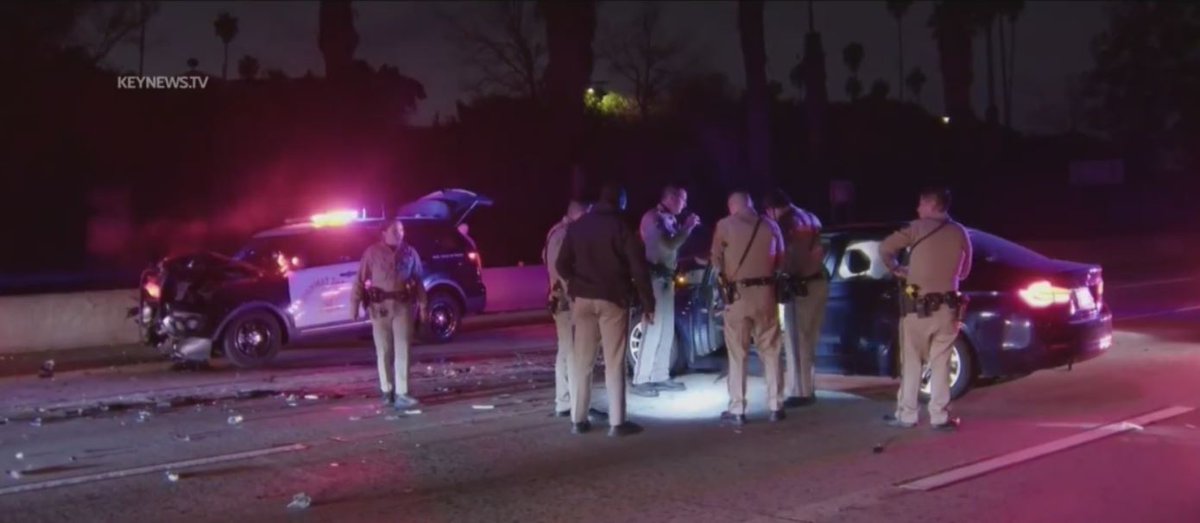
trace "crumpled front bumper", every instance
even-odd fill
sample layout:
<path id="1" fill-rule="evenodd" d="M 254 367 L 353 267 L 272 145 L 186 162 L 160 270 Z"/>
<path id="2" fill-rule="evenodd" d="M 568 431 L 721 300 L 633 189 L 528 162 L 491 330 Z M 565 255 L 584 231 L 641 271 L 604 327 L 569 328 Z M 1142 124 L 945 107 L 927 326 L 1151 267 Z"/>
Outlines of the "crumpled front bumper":
<path id="1" fill-rule="evenodd" d="M 167 314 L 160 312 L 162 308 L 143 303 L 140 307 L 131 310 L 130 314 L 139 327 L 142 341 L 145 345 L 158 349 L 161 354 L 175 360 L 190 361 L 206 361 L 212 356 L 213 338 L 204 335 L 204 330 L 209 323 L 202 315 L 194 313 L 178 312 Z"/>

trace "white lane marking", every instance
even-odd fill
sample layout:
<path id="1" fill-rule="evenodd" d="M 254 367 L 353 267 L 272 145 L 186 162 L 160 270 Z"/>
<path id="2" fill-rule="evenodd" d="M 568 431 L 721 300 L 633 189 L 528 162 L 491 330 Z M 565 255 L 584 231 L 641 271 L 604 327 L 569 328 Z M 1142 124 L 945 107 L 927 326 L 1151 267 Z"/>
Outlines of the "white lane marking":
<path id="1" fill-rule="evenodd" d="M 105 480 L 116 479 L 137 475 L 170 470 L 174 471 L 197 466 L 240 460 L 276 454 L 304 450 L 309 447 L 304 444 L 297 443 L 289 445 L 236 453 L 140 467 L 59 479 L 0 488 L 0 496 L 28 492 Z"/>
<path id="2" fill-rule="evenodd" d="M 1167 285 L 1177 283 L 1190 282 L 1198 279 L 1195 277 L 1180 277 L 1176 278 L 1172 278 L 1156 280 L 1138 281 L 1116 284 L 1111 284 L 1106 286 L 1108 290 L 1115 289 L 1124 289 L 1146 287 Z"/>
<path id="3" fill-rule="evenodd" d="M 1200 310 L 1200 305 L 1192 305 L 1185 307 L 1162 311 L 1130 315 L 1115 315 L 1114 320 L 1129 320 L 1163 316 Z"/>
<path id="4" fill-rule="evenodd" d="M 1150 413 L 1134 418 L 1106 425 L 1084 432 L 989 459 L 897 485 L 900 489 L 927 491 L 939 488 L 986 474 L 1007 467 L 1108 437 L 1117 434 L 1138 429 L 1142 426 L 1174 417 L 1193 411 L 1195 407 L 1174 406 Z"/>

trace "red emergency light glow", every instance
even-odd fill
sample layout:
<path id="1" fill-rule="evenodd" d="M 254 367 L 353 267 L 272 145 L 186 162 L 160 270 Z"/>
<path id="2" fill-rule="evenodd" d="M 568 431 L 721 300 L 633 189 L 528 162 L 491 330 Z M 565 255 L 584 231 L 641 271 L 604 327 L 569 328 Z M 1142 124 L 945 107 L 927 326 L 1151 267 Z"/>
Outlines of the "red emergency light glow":
<path id="1" fill-rule="evenodd" d="M 151 280 L 146 282 L 143 288 L 147 295 L 152 299 L 157 300 L 161 298 L 161 286 L 155 281 Z"/>
<path id="2" fill-rule="evenodd" d="M 1048 281 L 1036 281 L 1018 292 L 1022 299 L 1029 305 L 1036 308 L 1045 308 L 1057 304 L 1066 304 L 1070 302 L 1071 296 L 1071 290 L 1055 286 Z"/>
<path id="3" fill-rule="evenodd" d="M 310 222 L 316 227 L 343 226 L 359 218 L 359 212 L 352 210 L 339 210 L 311 215 Z"/>

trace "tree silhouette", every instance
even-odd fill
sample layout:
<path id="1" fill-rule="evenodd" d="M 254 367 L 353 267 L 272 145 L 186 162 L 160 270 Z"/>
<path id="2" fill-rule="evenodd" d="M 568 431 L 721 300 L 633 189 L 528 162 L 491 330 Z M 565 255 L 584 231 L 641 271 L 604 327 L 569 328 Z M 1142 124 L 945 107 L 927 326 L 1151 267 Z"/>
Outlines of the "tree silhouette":
<path id="1" fill-rule="evenodd" d="M 977 121 L 971 103 L 970 88 L 973 80 L 972 49 L 972 42 L 976 25 L 974 18 L 975 4 L 971 2 L 944 0 L 936 3 L 928 24 L 937 43 L 943 83 L 946 114 L 956 123 L 964 123 Z"/>
<path id="2" fill-rule="evenodd" d="M 886 99 L 890 91 L 890 87 L 889 83 L 881 78 L 873 82 L 871 88 L 869 96 L 873 99 L 880 100 Z"/>
<path id="3" fill-rule="evenodd" d="M 1016 23 L 1024 8 L 1025 0 L 1002 0 L 997 3 L 997 19 L 1000 29 L 1000 42 L 1001 82 L 1004 111 L 1004 125 L 1011 128 L 1012 124 L 1012 98 L 1013 82 L 1015 75 L 1016 36 L 1015 29 Z M 1005 26 L 1007 26 L 1009 35 L 1005 36 Z"/>
<path id="4" fill-rule="evenodd" d="M 738 4 L 738 26 L 746 78 L 746 115 L 749 168 L 753 184 L 764 185 L 754 189 L 763 189 L 770 178 L 769 159 L 769 143 L 768 94 L 766 72 L 766 58 L 764 28 L 764 18 L 765 2 L 761 0 L 740 0 Z"/>
<path id="5" fill-rule="evenodd" d="M 186 62 L 189 69 L 188 74 L 195 74 L 199 71 L 197 70 L 199 63 L 198 59 L 191 57 Z"/>
<path id="6" fill-rule="evenodd" d="M 536 7 L 545 21 L 545 37 L 548 59 L 544 77 L 547 105 L 551 111 L 547 137 L 552 142 L 550 146 L 557 149 L 550 157 L 551 170 L 565 178 L 572 176 L 570 192 L 577 196 L 584 188 L 583 174 L 573 174 L 583 154 L 585 114 L 584 96 L 592 75 L 594 62 L 593 40 L 595 36 L 597 17 L 597 6 L 594 0 L 566 2 L 539 0 Z"/>
<path id="7" fill-rule="evenodd" d="M 260 68 L 260 63 L 256 58 L 250 55 L 244 55 L 238 64 L 238 72 L 241 79 L 246 80 L 253 80 L 257 78 Z"/>
<path id="8" fill-rule="evenodd" d="M 859 42 L 852 42 L 844 47 L 842 55 L 844 62 L 850 71 L 851 75 L 846 84 L 846 90 L 848 95 L 852 101 L 857 100 L 861 93 L 863 86 L 858 76 L 858 72 L 864 59 L 865 53 L 864 47 Z"/>
<path id="9" fill-rule="evenodd" d="M 1093 46 L 1096 63 L 1086 80 L 1086 93 L 1094 106 L 1093 121 L 1097 128 L 1109 132 L 1127 148 L 1132 170 L 1136 172 L 1155 167 L 1157 155 L 1173 149 L 1193 153 L 1195 140 L 1200 136 L 1200 105 L 1196 101 L 1195 93 L 1200 92 L 1200 64 L 1196 59 L 1200 29 L 1200 7 L 1194 3 L 1172 2 L 1131 2 L 1115 4 L 1110 11 L 1109 27 L 1095 39 Z"/>
<path id="10" fill-rule="evenodd" d="M 927 80 L 926 75 L 920 67 L 914 67 L 907 77 L 905 81 L 907 89 L 913 94 L 915 100 L 920 104 L 921 100 L 920 95 L 923 88 Z"/>
<path id="11" fill-rule="evenodd" d="M 442 13 L 442 19 L 449 29 L 448 37 L 456 47 L 461 62 L 476 73 L 468 88 L 477 97 L 499 94 L 537 100 L 541 94 L 543 76 L 546 66 L 547 56 L 544 33 L 539 25 L 536 9 L 528 2 L 506 1 L 489 4 L 482 14 L 455 16 Z"/>
<path id="12" fill-rule="evenodd" d="M 913 0 L 886 0 L 886 6 L 889 12 L 895 19 L 897 24 L 898 46 L 898 74 L 897 79 L 898 99 L 904 100 L 904 51 L 903 28 L 903 19 L 909 9 L 913 3 Z"/>
<path id="13" fill-rule="evenodd" d="M 639 116 L 644 119 L 671 77 L 676 73 L 676 62 L 684 47 L 683 40 L 664 35 L 661 20 L 661 4 L 653 2 L 644 2 L 631 28 L 621 32 L 609 32 L 602 41 L 600 53 L 613 73 L 629 82 L 633 86 L 635 103 Z"/>
<path id="14" fill-rule="evenodd" d="M 222 67 L 222 79 L 227 80 L 228 53 L 230 44 L 238 34 L 238 19 L 232 16 L 227 12 L 221 12 L 214 22 L 214 28 L 215 34 L 219 37 L 223 44 L 224 48 L 224 55 Z"/>
<path id="15" fill-rule="evenodd" d="M 997 5 L 992 2 L 979 2 L 974 4 L 974 16 L 978 27 L 983 29 L 985 40 L 985 50 L 987 81 L 986 89 L 987 97 L 987 105 L 985 111 L 985 121 L 989 124 L 995 125 L 998 120 L 998 110 L 996 105 L 994 72 L 993 31 L 998 15 Z"/>

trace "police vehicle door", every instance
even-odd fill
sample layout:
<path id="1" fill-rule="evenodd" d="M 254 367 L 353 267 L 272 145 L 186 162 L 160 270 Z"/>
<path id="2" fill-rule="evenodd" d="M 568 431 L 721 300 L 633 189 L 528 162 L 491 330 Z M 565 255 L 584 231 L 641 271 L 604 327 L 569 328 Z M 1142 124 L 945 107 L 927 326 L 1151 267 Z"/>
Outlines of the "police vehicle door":
<path id="1" fill-rule="evenodd" d="M 350 309 L 351 294 L 363 251 L 370 242 L 360 227 L 341 227 L 315 231 L 307 235 L 308 260 L 301 260 L 300 266 L 292 271 L 289 277 L 289 289 L 293 300 L 290 309 L 298 329 L 329 328 L 351 325 L 353 313 Z"/>

